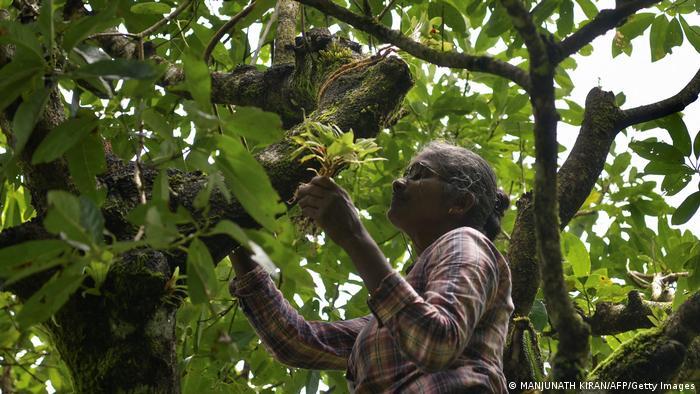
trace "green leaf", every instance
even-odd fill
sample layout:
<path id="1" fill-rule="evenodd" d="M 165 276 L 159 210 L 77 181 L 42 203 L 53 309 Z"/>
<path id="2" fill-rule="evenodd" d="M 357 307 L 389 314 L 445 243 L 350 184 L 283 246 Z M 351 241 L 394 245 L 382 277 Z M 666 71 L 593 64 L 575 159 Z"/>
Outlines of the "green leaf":
<path id="1" fill-rule="evenodd" d="M 79 197 L 80 211 L 80 225 L 86 232 L 91 241 L 96 244 L 103 244 L 104 219 L 99 208 L 95 204 L 92 200 L 84 196 Z"/>
<path id="2" fill-rule="evenodd" d="M 38 18 L 39 29 L 41 32 L 44 44 L 49 52 L 51 54 L 54 44 L 54 36 L 55 32 L 54 25 L 54 13 L 53 0 L 43 0 L 41 3 L 41 9 Z"/>
<path id="3" fill-rule="evenodd" d="M 73 118 L 64 122 L 48 133 L 48 134 L 37 148 L 32 157 L 32 164 L 36 164 L 50 162 L 59 158 L 69 149 L 98 126 L 98 120 L 93 117 L 82 117 L 80 118 Z"/>
<path id="4" fill-rule="evenodd" d="M 595 4 L 590 0 L 576 0 L 576 1 L 581 8 L 588 19 L 591 19 L 598 15 L 598 10 Z"/>
<path id="5" fill-rule="evenodd" d="M 676 163 L 683 164 L 685 156 L 676 148 L 668 144 L 650 139 L 650 140 L 630 142 L 630 147 L 640 156 L 648 160 L 658 160 L 670 163 Z"/>
<path id="6" fill-rule="evenodd" d="M 211 80 L 209 71 L 207 66 L 203 60 L 195 55 L 194 51 L 185 51 L 183 58 L 185 77 L 185 85 L 192 96 L 202 109 L 207 109 L 211 107 Z"/>
<path id="7" fill-rule="evenodd" d="M 84 277 L 82 273 L 82 264 L 73 264 L 67 268 L 57 273 L 25 302 L 21 310 L 17 316 L 17 321 L 21 329 L 25 330 L 29 327 L 34 324 L 40 323 L 48 319 L 63 306 L 68 299 L 80 286 Z"/>
<path id="8" fill-rule="evenodd" d="M 700 158 L 700 132 L 695 135 L 695 136 L 693 144 L 693 149 L 694 155 L 696 159 Z"/>
<path id="9" fill-rule="evenodd" d="M 671 222 L 674 225 L 679 225 L 687 222 L 696 212 L 700 206 L 700 191 L 699 191 L 692 194 L 685 199 L 679 206 L 673 214 Z"/>
<path id="10" fill-rule="evenodd" d="M 118 1 L 108 2 L 107 8 L 95 15 L 91 15 L 85 16 L 78 20 L 71 23 L 64 33 L 62 44 L 64 50 L 69 51 L 79 43 L 92 34 L 104 31 L 120 24 L 123 19 L 114 17 L 117 9 Z"/>
<path id="11" fill-rule="evenodd" d="M 68 162 L 68 167 L 72 178 L 78 189 L 83 195 L 87 196 L 99 205 L 104 198 L 104 194 L 97 189 L 96 176 L 104 172 L 106 168 L 106 164 L 104 150 L 100 137 L 96 134 L 89 134 L 78 142 L 71 148 L 66 151 L 66 158 Z"/>
<path id="12" fill-rule="evenodd" d="M 574 21 L 574 10 L 573 12 L 574 5 L 572 0 L 562 0 L 559 9 L 559 17 L 557 20 L 557 26 L 558 34 L 563 37 L 567 35 L 572 32 Z"/>
<path id="13" fill-rule="evenodd" d="M 251 216 L 266 229 L 272 231 L 276 228 L 275 217 L 287 211 L 282 203 L 276 191 L 273 187 L 264 169 L 242 145 L 239 140 L 222 134 L 218 139 L 218 145 L 223 154 L 217 157 L 217 166 L 223 173 L 237 199 Z"/>
<path id="14" fill-rule="evenodd" d="M 100 77 L 106 79 L 124 79 L 151 80 L 157 77 L 157 72 L 155 68 L 148 63 L 143 61 L 122 59 L 114 59 L 112 60 L 103 60 L 88 64 L 67 75 L 74 78 Z"/>
<path id="15" fill-rule="evenodd" d="M 84 230 L 83 223 L 81 201 L 76 197 L 71 194 L 64 191 L 56 190 L 48 191 L 48 197 L 49 209 L 43 223 L 46 229 L 50 232 L 67 238 L 72 241 L 77 242 L 74 246 L 84 249 L 88 249 L 92 242 L 90 235 Z"/>
<path id="16" fill-rule="evenodd" d="M 536 5 L 531 12 L 532 18 L 534 23 L 539 26 L 548 18 L 552 15 L 559 5 L 561 0 L 543 0 Z"/>
<path id="17" fill-rule="evenodd" d="M 30 26 L 32 25 L 27 25 L 12 21 L 0 21 L 0 44 L 13 44 L 16 46 L 15 51 L 25 53 L 26 57 L 32 59 L 27 62 L 33 64 L 44 64 L 44 52 L 34 30 Z"/>
<path id="18" fill-rule="evenodd" d="M 42 77 L 44 66 L 43 59 L 38 63 L 32 63 L 34 57 L 26 55 L 26 51 L 16 53 L 14 60 L 0 69 L 0 99 L 0 110 L 4 109 L 13 102 L 25 91 L 31 86 L 39 83 L 39 79 Z"/>
<path id="19" fill-rule="evenodd" d="M 252 141 L 257 141 L 262 144 L 267 145 L 281 140 L 284 134 L 280 117 L 276 114 L 271 112 L 267 112 L 255 107 L 236 107 L 236 112 L 232 115 L 228 117 L 222 125 L 225 129 L 233 134 L 232 136 L 240 136 Z"/>
<path id="20" fill-rule="evenodd" d="M 428 14 L 429 18 L 438 17 L 444 17 L 444 23 L 454 31 L 457 32 L 466 32 L 467 27 L 461 12 L 447 1 L 439 1 L 435 2 L 429 2 L 428 7 Z"/>
<path id="21" fill-rule="evenodd" d="M 654 13 L 640 13 L 632 16 L 627 21 L 623 26 L 618 29 L 624 40 L 629 41 L 639 36 L 651 25 L 654 20 Z"/>
<path id="22" fill-rule="evenodd" d="M 133 5 L 130 9 L 131 12 L 137 14 L 143 14 L 160 15 L 170 13 L 171 8 L 168 4 L 160 2 L 146 2 Z"/>
<path id="23" fill-rule="evenodd" d="M 23 243 L 0 249 L 0 278 L 7 278 L 24 270 L 29 269 L 43 261 L 52 260 L 57 261 L 56 256 L 68 249 L 67 243 L 59 240 L 35 240 L 23 242 Z"/>
<path id="24" fill-rule="evenodd" d="M 656 122 L 658 126 L 667 130 L 672 138 L 673 146 L 686 156 L 690 156 L 692 152 L 691 143 L 691 137 L 683 119 L 679 113 L 676 113 L 657 120 Z"/>
<path id="25" fill-rule="evenodd" d="M 665 52 L 671 54 L 673 46 L 674 47 L 682 45 L 683 41 L 683 32 L 680 24 L 678 18 L 673 18 L 670 22 L 666 33 L 666 37 L 664 43 Z"/>
<path id="26" fill-rule="evenodd" d="M 577 237 L 570 233 L 563 233 L 562 236 L 564 256 L 567 261 L 571 263 L 575 275 L 578 277 L 586 276 L 590 273 L 591 265 L 590 257 L 583 242 Z"/>
<path id="27" fill-rule="evenodd" d="M 216 294 L 217 288 L 217 282 L 214 267 L 214 263 L 205 244 L 198 239 L 194 239 L 191 243 L 188 249 L 187 260 L 187 272 L 188 294 L 193 304 L 200 304 L 208 302 L 211 297 Z"/>
<path id="28" fill-rule="evenodd" d="M 229 236 L 238 242 L 238 243 L 246 248 L 250 248 L 250 240 L 242 228 L 236 224 L 228 220 L 222 220 L 215 225 L 209 232 L 209 234 L 225 234 Z"/>
<path id="29" fill-rule="evenodd" d="M 666 55 L 665 41 L 669 23 L 665 15 L 657 15 L 652 24 L 650 34 L 650 40 L 651 58 L 652 62 L 659 60 Z"/>
<path id="30" fill-rule="evenodd" d="M 37 122 L 42 115 L 50 92 L 46 87 L 40 87 L 29 96 L 27 100 L 23 101 L 20 105 L 13 119 L 12 129 L 15 137 L 14 151 L 16 157 L 21 153 L 33 130 Z"/>
<path id="31" fill-rule="evenodd" d="M 679 16 L 680 22 L 686 37 L 691 44 L 696 50 L 698 52 L 700 52 L 700 26 L 693 26 L 689 25 L 685 19 L 681 16 Z"/>

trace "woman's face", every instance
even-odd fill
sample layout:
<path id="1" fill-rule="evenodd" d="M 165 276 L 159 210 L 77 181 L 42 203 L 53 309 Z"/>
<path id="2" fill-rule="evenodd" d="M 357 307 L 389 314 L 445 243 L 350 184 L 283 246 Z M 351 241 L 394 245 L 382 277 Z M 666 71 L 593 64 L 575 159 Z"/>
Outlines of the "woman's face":
<path id="1" fill-rule="evenodd" d="M 437 229 L 445 226 L 450 219 L 448 212 L 449 208 L 446 203 L 444 196 L 444 191 L 446 179 L 436 171 L 437 166 L 434 159 L 428 154 L 421 153 L 412 160 L 403 176 L 393 182 L 393 197 L 387 215 L 390 221 L 398 228 L 411 236 L 423 230 L 433 228 Z"/>

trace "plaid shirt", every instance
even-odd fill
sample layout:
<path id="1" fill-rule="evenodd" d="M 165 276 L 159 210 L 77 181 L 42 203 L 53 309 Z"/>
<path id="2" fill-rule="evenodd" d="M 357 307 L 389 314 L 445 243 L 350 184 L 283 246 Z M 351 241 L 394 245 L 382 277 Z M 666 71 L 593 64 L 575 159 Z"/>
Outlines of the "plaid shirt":
<path id="1" fill-rule="evenodd" d="M 267 349 L 281 362 L 293 367 L 316 369 L 346 369 L 349 388 L 356 393 L 466 393 L 472 392 L 507 393 L 506 383 L 502 370 L 502 356 L 509 318 L 512 312 L 510 271 L 503 257 L 483 234 L 471 228 L 463 227 L 444 234 L 425 250 L 405 278 L 394 272 L 384 278 L 368 302 L 372 314 L 351 320 L 334 322 L 306 322 L 275 287 L 268 274 L 260 267 L 234 280 L 231 290 L 240 300 L 242 307 Z"/>

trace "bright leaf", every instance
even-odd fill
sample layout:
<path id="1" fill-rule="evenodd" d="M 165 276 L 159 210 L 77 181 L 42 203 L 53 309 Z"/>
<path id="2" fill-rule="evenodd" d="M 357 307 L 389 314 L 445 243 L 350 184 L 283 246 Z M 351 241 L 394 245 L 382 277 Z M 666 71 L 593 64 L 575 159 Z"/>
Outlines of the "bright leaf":
<path id="1" fill-rule="evenodd" d="M 591 263 L 589 255 L 583 242 L 576 236 L 570 233 L 563 233 L 562 235 L 564 258 L 571 263 L 574 273 L 578 277 L 585 276 L 590 273 Z"/>

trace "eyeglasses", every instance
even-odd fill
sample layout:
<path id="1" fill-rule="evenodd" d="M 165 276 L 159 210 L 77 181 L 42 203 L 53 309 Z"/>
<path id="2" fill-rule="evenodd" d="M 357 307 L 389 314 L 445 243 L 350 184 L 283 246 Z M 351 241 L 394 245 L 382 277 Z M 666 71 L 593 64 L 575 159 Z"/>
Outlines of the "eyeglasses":
<path id="1" fill-rule="evenodd" d="M 414 181 L 427 178 L 434 176 L 441 180 L 446 181 L 448 180 L 435 170 L 426 164 L 422 162 L 414 162 L 406 169 L 403 175 L 405 179 Z"/>

